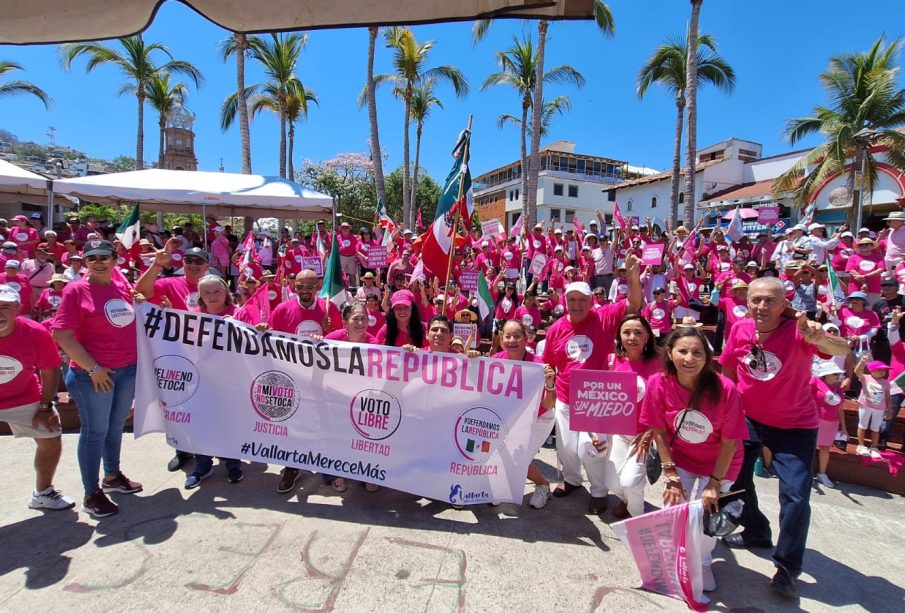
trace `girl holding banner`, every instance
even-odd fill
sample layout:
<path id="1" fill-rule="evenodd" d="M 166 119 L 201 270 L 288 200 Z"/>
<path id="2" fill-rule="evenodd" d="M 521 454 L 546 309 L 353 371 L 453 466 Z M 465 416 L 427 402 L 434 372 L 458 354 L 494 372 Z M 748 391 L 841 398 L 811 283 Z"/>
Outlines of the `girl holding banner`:
<path id="1" fill-rule="evenodd" d="M 663 495 L 664 503 L 668 506 L 699 498 L 704 508 L 714 512 L 718 510 L 718 499 L 721 492 L 727 492 L 739 473 L 743 458 L 743 448 L 741 444 L 748 436 L 740 395 L 733 382 L 714 371 L 712 350 L 699 328 L 679 328 L 668 338 L 664 373 L 649 378 L 647 392 L 641 412 L 641 423 L 651 429 L 661 458 L 666 485 Z M 704 559 L 703 572 L 705 591 L 713 591 L 716 586 L 711 567 L 711 553 L 716 542 L 714 537 L 705 536 L 703 544 Z"/>

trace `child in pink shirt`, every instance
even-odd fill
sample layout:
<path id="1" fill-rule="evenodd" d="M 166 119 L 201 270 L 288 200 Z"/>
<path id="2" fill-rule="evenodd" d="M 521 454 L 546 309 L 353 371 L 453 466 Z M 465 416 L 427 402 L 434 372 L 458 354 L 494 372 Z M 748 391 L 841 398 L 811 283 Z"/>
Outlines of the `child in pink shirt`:
<path id="1" fill-rule="evenodd" d="M 861 380 L 862 389 L 858 399 L 859 405 L 858 441 L 857 454 L 861 456 L 869 456 L 874 459 L 882 459 L 878 450 L 879 434 L 884 420 L 892 417 L 890 389 L 890 384 L 887 378 L 890 368 L 887 364 L 880 361 L 868 361 L 866 356 L 860 359 L 853 372 Z M 872 446 L 869 450 L 864 444 L 865 435 L 869 429 Z"/>

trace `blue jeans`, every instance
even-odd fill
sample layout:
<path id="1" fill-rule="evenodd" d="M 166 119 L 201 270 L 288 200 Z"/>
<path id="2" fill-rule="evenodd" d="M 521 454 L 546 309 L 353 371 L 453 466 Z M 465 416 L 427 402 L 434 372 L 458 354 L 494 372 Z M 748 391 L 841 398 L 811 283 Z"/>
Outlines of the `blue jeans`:
<path id="1" fill-rule="evenodd" d="M 195 466 L 192 474 L 203 475 L 212 470 L 213 464 L 213 457 L 199 454 L 195 454 Z M 220 458 L 225 464 L 228 471 L 241 467 L 241 463 L 239 459 L 225 458 Z"/>
<path id="2" fill-rule="evenodd" d="M 86 496 L 99 489 L 98 475 L 102 459 L 106 477 L 116 475 L 120 469 L 120 454 L 123 429 L 134 400 L 136 364 L 112 371 L 113 389 L 109 392 L 96 392 L 86 371 L 80 368 L 71 368 L 66 377 L 66 383 L 69 393 L 76 403 L 81 425 L 77 451 L 82 481 Z"/>
<path id="3" fill-rule="evenodd" d="M 745 457 L 741 471 L 732 488 L 735 492 L 744 489 L 746 493 L 743 499 L 745 503 L 740 523 L 744 528 L 743 535 L 746 540 L 771 538 L 770 522 L 758 508 L 753 474 L 754 463 L 764 445 L 770 449 L 773 457 L 772 466 L 779 478 L 780 531 L 773 557 L 775 563 L 797 577 L 801 571 L 810 521 L 810 496 L 813 476 L 812 472 L 817 436 L 817 429 L 782 429 L 766 425 L 747 419 L 750 440 L 745 442 Z"/>

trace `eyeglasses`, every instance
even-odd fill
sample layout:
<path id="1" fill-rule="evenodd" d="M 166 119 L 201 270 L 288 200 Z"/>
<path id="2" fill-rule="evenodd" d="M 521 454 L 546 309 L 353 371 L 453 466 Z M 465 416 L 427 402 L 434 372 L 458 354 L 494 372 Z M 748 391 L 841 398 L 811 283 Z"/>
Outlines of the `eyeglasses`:
<path id="1" fill-rule="evenodd" d="M 184 258 L 184 262 L 187 264 L 203 264 L 207 262 L 203 259 L 204 258 L 190 256 Z"/>

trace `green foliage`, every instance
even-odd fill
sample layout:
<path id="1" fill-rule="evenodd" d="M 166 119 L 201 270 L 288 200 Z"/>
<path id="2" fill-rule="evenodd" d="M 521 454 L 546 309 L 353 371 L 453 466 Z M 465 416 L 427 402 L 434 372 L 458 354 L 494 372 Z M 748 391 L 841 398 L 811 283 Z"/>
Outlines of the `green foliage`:
<path id="1" fill-rule="evenodd" d="M 422 220 L 427 227 L 434 218 L 437 203 L 440 197 L 441 187 L 428 173 L 426 168 L 422 167 L 418 170 L 420 174 L 417 190 L 416 200 L 419 204 L 422 211 Z M 386 176 L 386 185 L 387 209 L 389 214 L 392 218 L 401 220 L 403 205 L 402 195 L 403 185 L 402 168 L 401 166 Z M 413 215 L 417 220 L 417 211 Z"/>
<path id="2" fill-rule="evenodd" d="M 117 169 L 117 171 L 131 171 L 135 169 L 136 165 L 136 161 L 133 156 L 119 155 L 112 160 L 111 165 Z"/>

